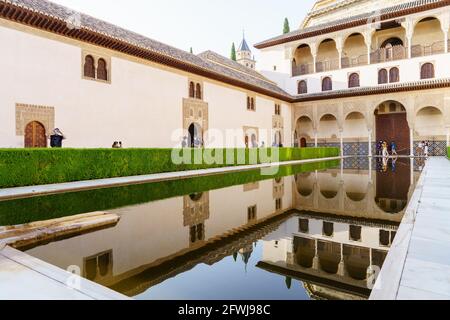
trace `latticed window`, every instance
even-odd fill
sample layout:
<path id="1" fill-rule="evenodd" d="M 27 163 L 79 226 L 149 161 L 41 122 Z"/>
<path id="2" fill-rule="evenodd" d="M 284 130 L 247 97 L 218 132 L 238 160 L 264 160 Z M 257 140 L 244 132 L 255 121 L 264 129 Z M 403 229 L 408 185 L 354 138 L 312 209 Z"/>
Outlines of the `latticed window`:
<path id="1" fill-rule="evenodd" d="M 190 82 L 189 89 L 189 97 L 191 98 L 195 98 L 195 86 L 194 82 Z"/>
<path id="2" fill-rule="evenodd" d="M 386 69 L 380 69 L 378 73 L 378 83 L 380 84 L 384 84 L 388 83 L 388 73 Z"/>
<path id="3" fill-rule="evenodd" d="M 426 63 L 422 65 L 421 70 L 421 79 L 430 79 L 435 77 L 435 73 L 434 66 L 432 63 Z"/>
<path id="4" fill-rule="evenodd" d="M 254 111 L 256 110 L 255 105 L 255 99 L 253 98 L 251 98 L 251 110 Z"/>
<path id="5" fill-rule="evenodd" d="M 195 95 L 197 99 L 202 99 L 202 88 L 200 84 L 198 83 L 197 82 L 196 89 L 196 93 Z"/>
<path id="6" fill-rule="evenodd" d="M 95 69 L 94 58 L 90 55 L 89 55 L 85 57 L 84 70 L 84 76 L 90 78 L 95 78 Z"/>
<path id="7" fill-rule="evenodd" d="M 385 246 L 389 246 L 390 244 L 390 232 L 385 230 L 380 230 L 380 245 Z"/>
<path id="8" fill-rule="evenodd" d="M 358 73 L 353 73 L 349 75 L 348 86 L 350 88 L 359 87 L 360 85 L 360 78 Z"/>
<path id="9" fill-rule="evenodd" d="M 323 77 L 322 84 L 322 91 L 331 91 L 332 89 L 332 81 L 330 77 L 325 77 L 324 79 Z"/>
<path id="10" fill-rule="evenodd" d="M 309 220 L 307 219 L 299 219 L 299 231 L 303 233 L 308 233 L 309 231 Z"/>
<path id="11" fill-rule="evenodd" d="M 350 228 L 350 240 L 356 241 L 360 241 L 361 239 L 361 237 L 362 227 L 358 226 L 351 225 Z"/>
<path id="12" fill-rule="evenodd" d="M 251 110 L 251 98 L 249 97 L 247 97 L 247 110 Z"/>
<path id="13" fill-rule="evenodd" d="M 307 83 L 307 82 L 303 80 L 298 83 L 298 94 L 306 94 L 308 92 Z"/>
<path id="14" fill-rule="evenodd" d="M 107 81 L 108 79 L 107 64 L 105 60 L 101 58 L 101 59 L 98 60 L 97 77 L 97 79 Z"/>
<path id="15" fill-rule="evenodd" d="M 397 67 L 393 67 L 395 68 L 391 68 L 389 72 L 389 82 L 391 83 L 395 83 L 400 81 L 399 70 Z"/>

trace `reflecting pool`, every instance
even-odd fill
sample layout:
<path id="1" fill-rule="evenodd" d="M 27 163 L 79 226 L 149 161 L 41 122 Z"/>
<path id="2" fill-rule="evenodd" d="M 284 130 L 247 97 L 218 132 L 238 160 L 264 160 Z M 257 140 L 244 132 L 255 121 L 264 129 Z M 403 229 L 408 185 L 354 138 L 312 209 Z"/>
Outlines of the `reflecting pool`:
<path id="1" fill-rule="evenodd" d="M 97 190 L 10 201 L 0 202 L 0 225 L 13 225 L 97 211 L 106 211 L 120 216 L 120 222 L 109 227 L 69 237 L 62 237 L 50 243 L 38 243 L 21 249 L 31 255 L 64 269 L 78 265 L 82 276 L 126 295 L 139 299 L 368 299 L 375 278 L 387 255 L 421 170 L 421 164 L 407 159 L 370 161 L 366 158 L 349 158 L 341 162 L 335 161 L 291 167 L 282 167 L 276 176 L 261 176 L 259 171 L 253 171 L 176 181 Z"/>

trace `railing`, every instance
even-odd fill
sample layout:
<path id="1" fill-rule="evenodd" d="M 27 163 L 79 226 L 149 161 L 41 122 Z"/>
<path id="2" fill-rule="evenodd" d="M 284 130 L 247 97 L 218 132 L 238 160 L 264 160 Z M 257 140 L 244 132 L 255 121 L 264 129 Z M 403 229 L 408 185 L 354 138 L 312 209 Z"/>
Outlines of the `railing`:
<path id="1" fill-rule="evenodd" d="M 397 45 L 399 46 L 395 46 L 388 48 L 381 48 L 375 51 L 370 54 L 371 59 L 370 63 L 372 64 L 391 61 L 400 60 L 407 58 L 407 48 L 401 45 Z"/>
<path id="2" fill-rule="evenodd" d="M 341 64 L 342 68 L 357 67 L 357 66 L 366 65 L 368 64 L 368 58 L 367 54 L 365 54 L 355 57 L 343 57 L 341 60 Z"/>
<path id="3" fill-rule="evenodd" d="M 411 56 L 412 58 L 432 55 L 438 54 L 445 53 L 445 41 L 440 41 L 436 42 L 432 43 L 434 44 L 426 45 L 415 45 L 411 47 Z"/>
<path id="4" fill-rule="evenodd" d="M 292 65 L 292 76 L 298 76 L 310 74 L 314 73 L 314 69 L 313 66 L 315 66 L 311 63 L 311 64 Z"/>
<path id="5" fill-rule="evenodd" d="M 327 60 L 316 62 L 316 72 L 322 72 L 335 70 L 339 69 L 339 59 L 329 59 L 331 60 Z"/>

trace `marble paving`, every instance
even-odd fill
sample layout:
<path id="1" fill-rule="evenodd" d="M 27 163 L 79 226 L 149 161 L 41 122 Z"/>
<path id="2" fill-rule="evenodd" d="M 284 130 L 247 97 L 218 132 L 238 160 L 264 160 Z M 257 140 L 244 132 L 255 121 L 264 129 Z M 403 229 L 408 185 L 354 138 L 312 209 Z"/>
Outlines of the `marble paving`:
<path id="1" fill-rule="evenodd" d="M 443 157 L 430 158 L 427 162 L 415 192 L 406 212 L 405 216 L 396 238 L 371 296 L 372 300 L 450 300 L 450 160 Z"/>

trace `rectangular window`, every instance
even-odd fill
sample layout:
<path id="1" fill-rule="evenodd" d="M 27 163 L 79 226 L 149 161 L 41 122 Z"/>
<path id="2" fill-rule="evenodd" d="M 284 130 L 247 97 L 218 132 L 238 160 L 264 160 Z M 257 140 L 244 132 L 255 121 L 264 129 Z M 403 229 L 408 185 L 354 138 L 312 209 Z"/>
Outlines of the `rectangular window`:
<path id="1" fill-rule="evenodd" d="M 257 206 L 255 205 L 256 206 L 249 207 L 248 210 L 248 222 L 252 222 L 256 220 L 257 218 Z"/>
<path id="2" fill-rule="evenodd" d="M 282 209 L 282 199 L 277 199 L 276 202 L 276 209 L 277 211 Z"/>
<path id="3" fill-rule="evenodd" d="M 303 233 L 308 233 L 309 231 L 309 220 L 307 219 L 299 219 L 299 231 Z"/>

